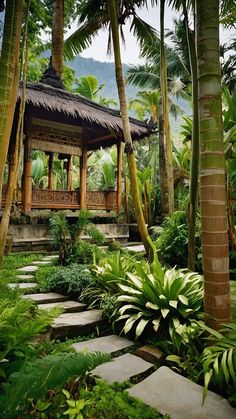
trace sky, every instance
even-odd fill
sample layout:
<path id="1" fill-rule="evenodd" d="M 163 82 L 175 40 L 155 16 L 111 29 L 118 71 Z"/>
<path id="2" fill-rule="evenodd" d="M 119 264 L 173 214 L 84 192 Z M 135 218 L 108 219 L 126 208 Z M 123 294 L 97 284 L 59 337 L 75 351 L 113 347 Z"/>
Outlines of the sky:
<path id="1" fill-rule="evenodd" d="M 92 58 L 96 60 L 103 61 L 114 61 L 113 56 L 107 57 L 106 51 L 107 45 L 108 34 L 107 30 L 105 31 L 100 31 L 99 35 L 95 38 L 93 40 L 92 46 L 87 49 L 81 54 L 83 57 Z M 137 44 L 136 40 L 130 31 L 129 23 L 124 26 L 124 30 L 126 42 L 125 46 L 122 45 L 122 61 L 127 64 L 136 64 L 140 62 L 139 55 L 139 47 Z M 138 11 L 138 15 L 145 21 L 152 25 L 159 32 L 159 7 L 155 6 L 154 8 L 150 6 L 149 9 L 144 8 Z M 178 13 L 172 11 L 170 7 L 166 7 L 165 20 L 165 29 L 173 29 L 173 19 L 179 17 Z M 233 32 L 235 38 L 236 34 L 234 31 L 228 31 L 221 28 L 220 33 L 222 44 L 232 38 Z M 76 29 L 76 24 L 72 26 L 70 33 Z"/>

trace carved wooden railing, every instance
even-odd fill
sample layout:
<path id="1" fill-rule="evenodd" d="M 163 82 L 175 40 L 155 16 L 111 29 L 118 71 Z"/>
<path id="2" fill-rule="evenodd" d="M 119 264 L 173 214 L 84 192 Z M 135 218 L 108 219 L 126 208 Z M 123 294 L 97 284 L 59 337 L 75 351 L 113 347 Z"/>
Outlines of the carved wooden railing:
<path id="1" fill-rule="evenodd" d="M 47 209 L 80 209 L 80 195 L 78 191 L 50 190 L 37 188 L 33 188 L 32 193 L 32 203 L 31 208 L 34 209 L 44 208 Z M 87 208 L 93 210 L 116 210 L 117 193 L 112 191 L 87 191 Z"/>
<path id="2" fill-rule="evenodd" d="M 79 191 L 52 190 L 39 188 L 32 188 L 32 198 L 31 209 L 80 209 L 80 195 Z M 117 205 L 117 191 L 87 191 L 87 208 L 91 210 L 105 210 L 109 211 L 111 210 L 116 211 Z M 16 204 L 21 206 L 22 200 L 22 194 L 21 189 L 17 189 L 16 194 Z M 5 202 L 7 186 L 3 186 L 2 201 L 4 207 Z"/>
<path id="3" fill-rule="evenodd" d="M 32 188 L 32 198 L 31 209 L 38 209 L 42 208 L 47 209 L 80 209 L 79 201 L 80 197 L 79 196 L 79 191 L 51 190 L 38 188 Z"/>
<path id="4" fill-rule="evenodd" d="M 88 191 L 87 194 L 87 207 L 88 209 L 99 210 L 116 210 L 117 204 L 117 192 L 111 191 Z"/>

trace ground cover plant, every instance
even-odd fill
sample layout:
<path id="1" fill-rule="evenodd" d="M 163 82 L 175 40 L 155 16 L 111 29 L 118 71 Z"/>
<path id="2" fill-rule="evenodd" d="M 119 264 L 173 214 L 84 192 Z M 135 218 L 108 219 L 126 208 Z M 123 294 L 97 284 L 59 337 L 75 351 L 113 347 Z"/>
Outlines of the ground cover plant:
<path id="1" fill-rule="evenodd" d="M 14 253 L 16 254 L 8 255 L 9 256 L 3 258 L 3 263 L 2 268 L 0 271 L 0 281 L 17 282 L 20 280 L 16 278 L 18 274 L 19 276 L 19 272 L 16 269 L 32 264 L 30 263 L 36 260 L 39 260 L 41 256 L 43 255 L 39 254 Z"/>

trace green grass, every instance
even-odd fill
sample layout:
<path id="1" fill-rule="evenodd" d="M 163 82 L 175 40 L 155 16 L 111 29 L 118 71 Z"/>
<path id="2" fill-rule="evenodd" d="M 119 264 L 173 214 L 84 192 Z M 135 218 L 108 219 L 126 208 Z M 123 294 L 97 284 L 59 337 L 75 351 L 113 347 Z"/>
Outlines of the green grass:
<path id="1" fill-rule="evenodd" d="M 16 270 L 30 264 L 34 261 L 38 260 L 43 256 L 40 254 L 31 254 L 29 255 L 25 254 L 19 253 L 7 256 L 4 256 L 3 261 L 3 266 L 0 272 L 0 281 L 2 280 L 5 282 L 26 282 L 26 280 L 23 281 L 18 278 L 15 277 L 21 273 Z"/>
<path id="2" fill-rule="evenodd" d="M 44 266 L 42 265 L 35 273 L 35 277 L 36 281 L 38 284 L 40 292 L 43 292 L 50 291 L 50 289 L 48 285 L 50 277 L 56 272 L 59 267 L 59 269 L 61 268 L 57 265 L 48 265 Z"/>

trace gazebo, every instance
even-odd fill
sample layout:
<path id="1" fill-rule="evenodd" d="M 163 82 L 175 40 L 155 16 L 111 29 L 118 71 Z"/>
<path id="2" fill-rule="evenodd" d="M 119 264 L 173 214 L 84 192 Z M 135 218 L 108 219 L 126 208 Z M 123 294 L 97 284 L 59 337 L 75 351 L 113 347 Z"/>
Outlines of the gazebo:
<path id="1" fill-rule="evenodd" d="M 119 212 L 121 206 L 122 180 L 122 159 L 121 146 L 123 139 L 122 123 L 119 111 L 107 108 L 83 97 L 43 83 L 27 83 L 24 128 L 24 147 L 23 174 L 21 184 L 17 191 L 17 205 L 21 206 L 23 213 L 28 213 L 34 209 L 73 209 L 110 210 Z M 117 185 L 115 191 L 89 191 L 87 187 L 87 167 L 88 151 L 117 145 Z M 42 150 L 48 154 L 48 185 L 47 189 L 33 187 L 31 174 L 32 166 L 32 150 Z M 53 158 L 55 152 L 67 159 L 67 190 L 53 190 Z M 133 141 L 151 135 L 154 131 L 153 127 L 130 117 L 130 124 Z M 72 190 L 72 156 L 80 156 L 80 185 L 78 190 Z M 14 142 L 14 137 L 18 116 L 17 107 L 14 121 L 11 142 Z M 9 151 L 9 172 L 11 169 L 11 150 L 10 146 Z M 22 93 L 22 86 L 19 90 L 19 103 Z"/>
<path id="2" fill-rule="evenodd" d="M 122 199 L 122 150 L 121 146 L 123 139 L 122 123 L 119 111 L 107 108 L 78 95 L 51 86 L 43 83 L 27 83 L 24 129 L 24 151 L 22 185 L 17 191 L 17 205 L 21 207 L 24 214 L 36 209 L 72 209 L 111 210 L 119 212 Z M 117 145 L 117 185 L 115 191 L 89 191 L 87 185 L 87 167 L 88 151 Z M 48 154 L 48 185 L 46 189 L 33 187 L 31 174 L 32 168 L 32 150 L 42 150 Z M 67 190 L 53 190 L 53 157 L 55 152 L 66 160 L 67 178 Z M 153 127 L 134 119 L 130 118 L 131 133 L 133 140 L 139 140 L 153 133 Z M 72 190 L 72 156 L 80 156 L 80 185 L 78 190 Z M 18 110 L 17 106 L 11 139 L 13 143 L 16 129 Z M 9 150 L 9 170 L 11 170 L 11 149 L 10 145 Z M 22 87 L 19 88 L 19 103 L 22 93 Z M 3 190 L 3 204 L 5 194 Z"/>

